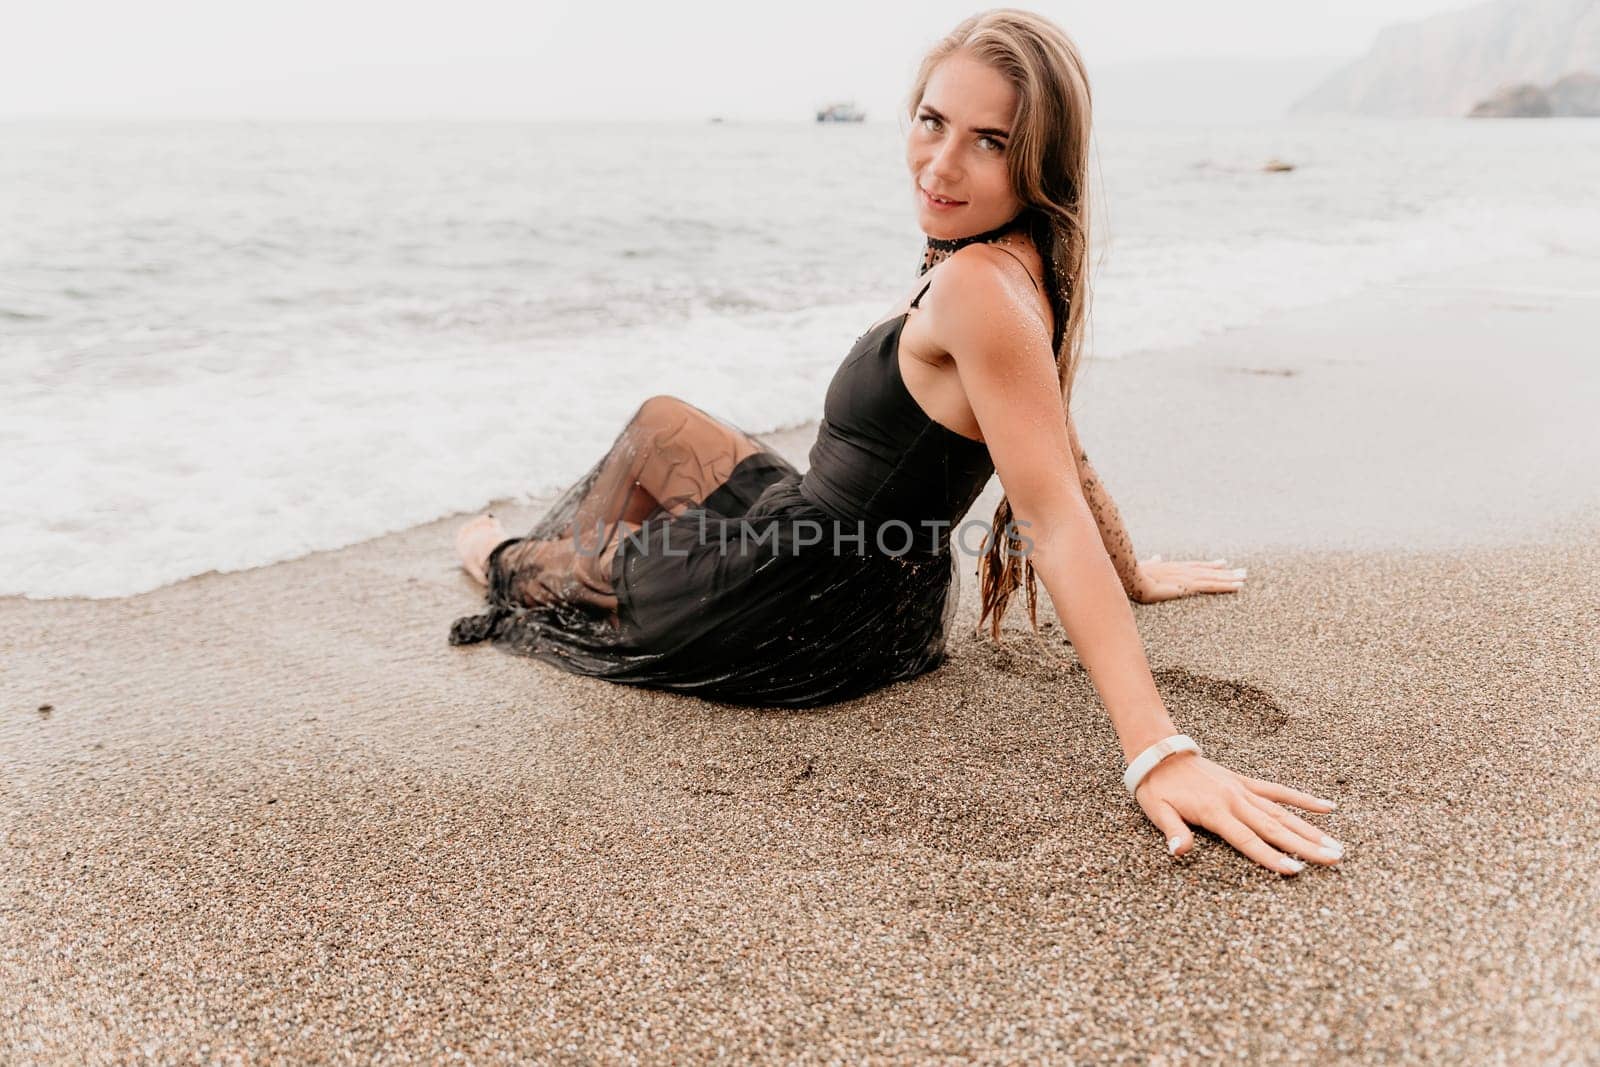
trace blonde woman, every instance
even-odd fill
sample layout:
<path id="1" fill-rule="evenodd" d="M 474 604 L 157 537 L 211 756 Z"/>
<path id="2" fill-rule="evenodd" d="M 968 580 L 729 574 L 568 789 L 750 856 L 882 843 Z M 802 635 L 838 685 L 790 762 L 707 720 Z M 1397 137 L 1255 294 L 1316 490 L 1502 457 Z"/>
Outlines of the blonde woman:
<path id="1" fill-rule="evenodd" d="M 943 658 L 958 588 L 955 541 L 981 544 L 980 615 L 994 641 L 1013 592 L 1023 588 L 1036 627 L 1036 579 L 1042 579 L 1070 640 L 1110 715 L 1129 765 L 1123 782 L 1177 855 L 1193 847 L 1192 824 L 1213 830 L 1254 861 L 1285 874 L 1338 860 L 1342 847 L 1288 807 L 1330 812 L 1334 803 L 1212 763 L 1172 723 L 1155 685 L 1128 602 L 1239 589 L 1243 575 L 1213 562 L 1139 562 L 1067 418 L 1089 302 L 1087 184 L 1091 94 L 1076 47 L 1055 24 L 1029 12 L 999 8 L 966 19 L 926 54 L 909 95 L 908 188 L 926 241 L 918 286 L 857 338 L 827 389 L 818 434 L 803 475 L 761 440 L 671 395 L 647 398 L 608 451 L 524 537 L 511 537 L 487 514 L 464 526 L 456 541 L 465 569 L 488 587 L 489 612 L 457 620 L 450 637 L 456 645 L 485 640 L 577 673 L 749 705 L 805 707 L 842 700 L 933 669 Z M 995 473 L 1006 493 L 989 525 L 960 522 Z"/>

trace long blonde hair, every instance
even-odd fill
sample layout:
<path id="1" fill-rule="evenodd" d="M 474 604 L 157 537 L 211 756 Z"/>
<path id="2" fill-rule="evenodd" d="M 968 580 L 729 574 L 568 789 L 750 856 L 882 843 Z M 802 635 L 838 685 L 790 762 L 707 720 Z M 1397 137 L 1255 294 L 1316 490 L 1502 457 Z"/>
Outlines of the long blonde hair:
<path id="1" fill-rule="evenodd" d="M 999 7 L 966 18 L 927 52 L 917 72 L 908 100 L 908 114 L 913 122 L 933 70 L 953 53 L 963 52 L 999 71 L 1012 83 L 1019 98 L 1006 155 L 1010 180 L 1045 268 L 1047 292 L 1056 326 L 1055 353 L 1064 412 L 1070 410 L 1071 392 L 1081 356 L 1090 298 L 1088 185 L 1090 145 L 1091 91 L 1081 58 L 1073 42 L 1052 21 L 1025 10 Z M 990 618 L 992 639 L 999 641 L 1003 616 L 1017 587 L 1025 585 L 1030 623 L 1037 632 L 1037 584 L 1034 570 L 1012 529 L 1013 515 L 1009 500 L 1002 495 L 985 542 L 980 565 L 980 627 Z"/>

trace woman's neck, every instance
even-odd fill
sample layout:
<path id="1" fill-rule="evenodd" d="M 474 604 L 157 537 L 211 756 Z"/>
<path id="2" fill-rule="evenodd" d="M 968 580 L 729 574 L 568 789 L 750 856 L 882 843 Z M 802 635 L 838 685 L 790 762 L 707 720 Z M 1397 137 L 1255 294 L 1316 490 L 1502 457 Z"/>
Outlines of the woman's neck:
<path id="1" fill-rule="evenodd" d="M 926 238 L 919 275 L 925 274 L 935 266 L 969 244 L 981 242 L 1005 245 L 1019 243 L 1016 236 L 1023 218 L 1019 214 L 1006 222 L 988 231 L 959 238 L 947 239 L 934 238 L 930 236 Z"/>

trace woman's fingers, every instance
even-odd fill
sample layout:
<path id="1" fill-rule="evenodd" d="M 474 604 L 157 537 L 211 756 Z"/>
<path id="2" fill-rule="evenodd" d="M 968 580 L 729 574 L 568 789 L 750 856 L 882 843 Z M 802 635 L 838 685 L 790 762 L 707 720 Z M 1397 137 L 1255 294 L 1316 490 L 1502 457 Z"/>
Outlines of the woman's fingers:
<path id="1" fill-rule="evenodd" d="M 1319 863 L 1332 865 L 1342 857 L 1342 850 L 1336 846 L 1324 846 L 1319 840 L 1323 835 L 1315 830 L 1308 836 L 1266 806 L 1269 802 L 1258 799 L 1247 792 L 1245 801 L 1237 805 L 1235 814 L 1267 842 L 1285 852 Z"/>
<path id="2" fill-rule="evenodd" d="M 1283 822 L 1301 836 L 1319 847 L 1334 848 L 1342 853 L 1342 843 L 1328 835 L 1325 831 L 1276 803 L 1247 790 L 1246 795 L 1252 804 Z"/>
<path id="3" fill-rule="evenodd" d="M 1159 564 L 1159 557 L 1153 557 L 1144 564 L 1152 570 L 1150 576 L 1158 583 L 1163 599 L 1207 593 L 1226 593 L 1235 592 L 1242 588 L 1247 572 L 1242 568 L 1227 568 L 1214 561 L 1173 561 Z"/>
<path id="4" fill-rule="evenodd" d="M 1255 793 L 1270 800 L 1290 804 L 1308 810 L 1326 812 L 1334 810 L 1337 806 L 1335 801 L 1316 797 L 1310 794 L 1267 780 L 1238 775 L 1241 780 Z"/>
<path id="5" fill-rule="evenodd" d="M 1193 836 L 1187 824 L 1171 805 L 1163 801 L 1154 801 L 1147 810 L 1147 815 L 1166 838 L 1166 846 L 1169 854 L 1176 856 L 1186 854 L 1193 845 Z"/>
<path id="6" fill-rule="evenodd" d="M 1197 756 L 1193 760 L 1171 761 L 1163 777 L 1153 776 L 1139 798 L 1139 804 L 1168 841 L 1168 851 L 1175 855 L 1188 854 L 1194 843 L 1189 823 L 1214 831 L 1248 859 L 1286 876 L 1301 873 L 1305 864 L 1299 857 L 1328 866 L 1342 859 L 1343 847 L 1315 826 L 1262 795 L 1264 789 L 1315 799 L 1272 782 L 1250 778 Z"/>
<path id="7" fill-rule="evenodd" d="M 1192 572 L 1175 580 L 1174 587 L 1180 589 L 1186 594 L 1199 593 L 1224 593 L 1238 591 L 1244 583 L 1243 579 L 1218 576 L 1214 573 L 1200 573 Z"/>
<path id="8" fill-rule="evenodd" d="M 1247 857 L 1268 868 L 1284 874 L 1297 874 L 1304 868 L 1304 863 L 1285 855 L 1267 843 L 1247 824 L 1231 812 L 1224 812 L 1206 820 L 1203 824 L 1221 836 Z"/>
<path id="9" fill-rule="evenodd" d="M 1205 592 L 1220 593 L 1235 592 L 1242 588 L 1244 579 L 1225 579 L 1206 577 L 1189 579 L 1187 583 L 1192 592 Z"/>
<path id="10" fill-rule="evenodd" d="M 1247 573 L 1245 568 L 1228 567 L 1228 561 L 1224 558 L 1211 560 L 1165 561 L 1160 554 L 1154 554 L 1139 562 L 1144 565 L 1159 565 L 1165 568 L 1182 568 L 1188 570 L 1201 570 L 1212 573 L 1233 574 L 1242 577 Z"/>
<path id="11" fill-rule="evenodd" d="M 1241 580 L 1247 577 L 1248 572 L 1247 568 L 1232 568 L 1205 562 L 1190 562 L 1185 564 L 1188 573 L 1197 577 Z"/>

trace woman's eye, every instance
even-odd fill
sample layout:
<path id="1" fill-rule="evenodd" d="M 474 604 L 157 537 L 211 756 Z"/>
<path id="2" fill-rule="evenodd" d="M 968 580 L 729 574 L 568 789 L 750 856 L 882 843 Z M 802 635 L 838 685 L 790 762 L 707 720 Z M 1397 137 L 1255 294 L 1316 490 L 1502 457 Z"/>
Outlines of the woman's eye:
<path id="1" fill-rule="evenodd" d="M 1002 143 L 991 137 L 986 136 L 980 139 L 980 142 L 986 142 L 996 151 L 1003 151 L 1004 147 Z"/>
<path id="2" fill-rule="evenodd" d="M 931 123 L 936 125 L 939 120 L 931 115 L 924 115 L 921 119 L 926 128 L 930 129 L 934 127 L 927 125 Z"/>

